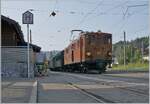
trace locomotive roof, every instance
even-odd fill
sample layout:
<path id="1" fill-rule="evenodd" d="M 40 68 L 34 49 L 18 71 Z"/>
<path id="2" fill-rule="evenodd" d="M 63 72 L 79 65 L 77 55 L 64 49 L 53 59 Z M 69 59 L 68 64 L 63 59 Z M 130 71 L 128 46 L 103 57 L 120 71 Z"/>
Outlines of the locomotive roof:
<path id="1" fill-rule="evenodd" d="M 82 32 L 79 34 L 83 35 L 94 34 L 110 34 L 111 36 L 111 33 L 101 32 Z"/>
<path id="2" fill-rule="evenodd" d="M 56 60 L 59 56 L 60 58 L 62 54 L 63 54 L 64 50 L 59 51 L 56 55 L 55 54 L 52 58 L 52 59 L 56 58 Z"/>
<path id="3" fill-rule="evenodd" d="M 113 35 L 111 33 L 103 32 L 98 32 L 100 31 L 96 32 L 84 32 L 82 31 L 79 35 L 79 37 L 71 42 L 65 49 L 66 49 L 76 42 L 77 41 L 78 41 L 81 36 L 93 34 L 102 34 L 105 35 L 103 34 L 108 35 Z"/>

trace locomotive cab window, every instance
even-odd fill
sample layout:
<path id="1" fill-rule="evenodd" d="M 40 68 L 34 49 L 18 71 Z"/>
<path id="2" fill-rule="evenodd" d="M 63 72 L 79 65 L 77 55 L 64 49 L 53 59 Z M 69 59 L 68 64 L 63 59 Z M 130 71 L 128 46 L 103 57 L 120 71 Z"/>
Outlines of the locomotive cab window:
<path id="1" fill-rule="evenodd" d="M 111 43 L 111 39 L 109 37 L 108 39 L 108 43 L 110 44 Z"/>
<path id="2" fill-rule="evenodd" d="M 111 44 L 111 36 L 109 36 L 108 39 L 108 44 Z"/>
<path id="3" fill-rule="evenodd" d="M 110 44 L 111 42 L 111 37 L 105 37 L 104 40 L 104 44 Z"/>
<path id="4" fill-rule="evenodd" d="M 89 37 L 88 41 L 89 39 L 88 44 L 92 44 L 95 40 L 95 36 L 93 35 L 89 35 Z"/>

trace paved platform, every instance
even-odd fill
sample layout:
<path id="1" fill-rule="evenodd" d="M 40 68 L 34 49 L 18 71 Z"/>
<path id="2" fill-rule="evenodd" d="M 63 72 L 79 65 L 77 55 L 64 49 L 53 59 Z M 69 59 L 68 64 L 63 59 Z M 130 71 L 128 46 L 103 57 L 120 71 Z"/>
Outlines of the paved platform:
<path id="1" fill-rule="evenodd" d="M 36 99 L 37 95 L 37 81 L 34 79 L 28 79 L 22 78 L 16 79 L 18 78 L 14 79 L 10 79 L 6 78 L 8 79 L 2 79 L 2 94 L 1 92 L 2 98 L 2 103 L 36 103 L 37 97 Z"/>

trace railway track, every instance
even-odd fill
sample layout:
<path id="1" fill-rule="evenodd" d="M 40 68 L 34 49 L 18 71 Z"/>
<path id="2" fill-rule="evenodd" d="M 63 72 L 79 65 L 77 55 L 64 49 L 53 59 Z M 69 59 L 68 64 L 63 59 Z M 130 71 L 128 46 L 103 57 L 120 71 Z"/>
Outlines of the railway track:
<path id="1" fill-rule="evenodd" d="M 100 103 L 113 103 L 122 102 L 120 101 L 116 100 L 118 101 L 113 101 L 107 98 L 104 98 L 104 97 L 91 92 L 90 92 L 87 90 L 83 88 L 81 88 L 78 86 L 70 82 L 68 82 L 69 85 L 75 88 L 81 92 L 82 93 L 90 97 Z M 129 88 L 119 87 L 115 87 L 125 91 L 131 92 L 133 94 L 137 94 L 142 96 L 146 96 L 144 97 L 149 96 L 148 92 L 147 94 L 144 92 Z M 111 86 L 113 85 L 108 85 Z"/>
<path id="2" fill-rule="evenodd" d="M 77 95 L 72 97 L 73 98 L 72 100 L 73 102 L 75 98 L 80 99 L 81 99 L 80 103 L 83 100 L 79 97 L 82 96 L 84 96 L 89 102 L 91 101 L 101 103 L 128 103 L 139 102 L 143 103 L 147 102 L 149 97 L 148 88 L 148 83 L 146 82 L 131 82 L 126 80 L 108 79 L 104 77 L 105 78 L 101 77 L 103 78 L 89 76 L 79 75 L 67 73 L 61 73 L 57 72 L 53 74 L 55 74 L 60 77 L 62 81 L 58 80 L 61 82 L 63 82 L 62 84 L 67 88 L 73 90 L 71 91 L 76 92 Z M 70 94 L 67 92 L 66 96 L 71 97 L 67 95 Z M 63 87 L 59 86 L 60 89 L 63 89 Z M 53 95 L 50 95 L 51 97 L 53 99 Z M 38 99 L 37 103 L 38 102 L 41 101 Z M 66 102 L 70 100 L 66 99 Z M 38 98 L 40 98 L 39 94 L 38 97 Z M 52 75 L 52 77 L 50 79 L 54 77 Z M 47 81 L 49 82 L 48 79 Z M 51 88 L 50 85 L 49 87 Z M 56 81 L 57 83 L 57 80 Z M 63 98 L 63 95 L 62 96 Z M 54 97 L 55 99 L 55 96 Z M 64 98 L 65 100 L 65 97 Z M 88 100 L 89 99 L 91 100 Z"/>
<path id="3" fill-rule="evenodd" d="M 136 88 L 136 90 L 132 88 L 121 88 L 117 87 L 120 89 L 121 89 L 133 92 L 134 93 L 139 94 L 145 96 L 149 96 L 149 94 L 138 90 Z"/>
<path id="4" fill-rule="evenodd" d="M 99 103 L 115 103 L 115 102 L 110 100 L 103 97 L 90 92 L 88 92 L 88 91 L 77 86 L 70 82 L 67 83 L 72 87 L 73 87 L 78 90 L 82 93 L 90 97 L 95 100 Z"/>
<path id="5" fill-rule="evenodd" d="M 125 86 L 121 85 L 121 87 L 118 83 L 118 85 L 115 83 L 110 83 L 106 82 L 105 84 L 105 82 L 101 83 L 102 82 L 95 82 L 98 84 L 110 86 L 124 90 L 128 91 L 139 94 L 145 96 L 149 96 L 149 95 L 148 91 L 147 94 L 145 90 L 138 89 L 136 88 L 131 88 L 134 87 L 130 85 L 128 86 L 129 85 Z"/>
<path id="6" fill-rule="evenodd" d="M 123 91 L 124 92 L 129 92 L 129 93 L 134 95 L 138 95 L 142 97 L 146 97 L 149 96 L 149 92 L 148 94 L 147 90 L 139 89 L 141 88 L 136 88 L 136 86 L 141 87 L 147 87 L 148 84 L 142 83 L 138 83 L 130 82 L 115 80 L 116 81 L 110 80 L 104 80 L 96 78 L 92 78 L 88 77 L 88 78 L 83 76 L 77 75 L 78 76 L 74 75 L 73 76 L 75 77 L 79 77 L 85 79 L 87 78 L 89 81 L 89 79 L 95 82 L 95 84 L 104 85 L 119 89 Z M 112 103 L 121 102 L 123 101 L 118 101 L 119 99 L 117 101 L 113 101 L 105 97 L 105 99 L 103 96 L 96 94 L 93 92 L 89 91 L 85 88 L 80 87 L 80 83 L 79 85 L 77 84 L 71 83 L 73 82 L 68 82 L 68 84 L 74 87 L 79 90 L 83 93 L 84 93 L 89 96 L 96 100 L 96 101 L 104 103 Z"/>

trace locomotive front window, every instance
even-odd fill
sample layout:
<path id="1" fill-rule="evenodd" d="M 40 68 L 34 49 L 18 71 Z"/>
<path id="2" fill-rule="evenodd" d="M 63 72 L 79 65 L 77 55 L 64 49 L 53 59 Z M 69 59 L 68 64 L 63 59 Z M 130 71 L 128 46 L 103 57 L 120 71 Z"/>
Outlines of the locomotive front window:
<path id="1" fill-rule="evenodd" d="M 104 40 L 104 44 L 110 44 L 111 42 L 111 37 L 105 37 Z"/>
<path id="2" fill-rule="evenodd" d="M 89 35 L 88 42 L 88 44 L 93 44 L 93 43 L 95 40 L 95 36 L 93 35 Z"/>
<path id="3" fill-rule="evenodd" d="M 91 44 L 91 36 L 89 35 L 88 39 L 87 37 L 88 41 L 88 44 Z"/>
<path id="4" fill-rule="evenodd" d="M 104 44 L 107 44 L 107 37 L 104 37 Z"/>
<path id="5" fill-rule="evenodd" d="M 109 45 L 111 43 L 111 39 L 109 37 L 108 41 Z"/>

